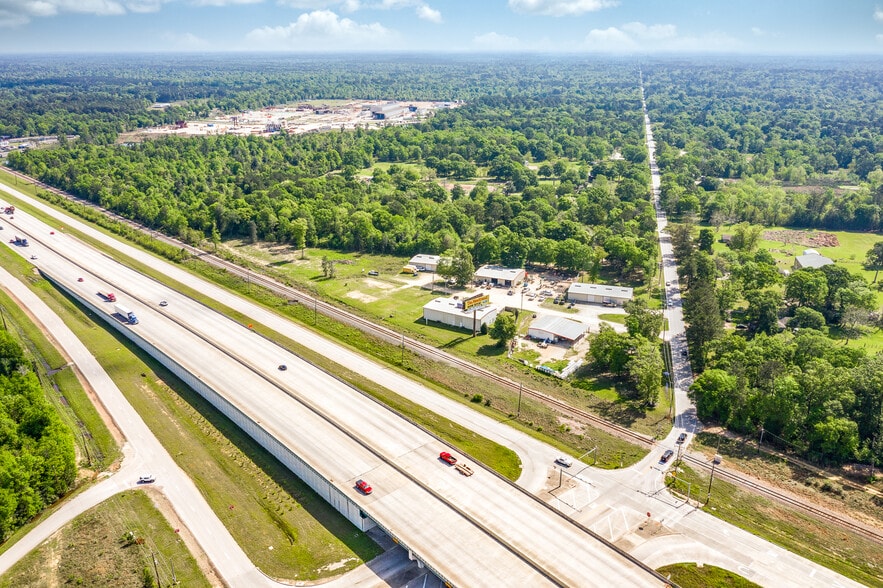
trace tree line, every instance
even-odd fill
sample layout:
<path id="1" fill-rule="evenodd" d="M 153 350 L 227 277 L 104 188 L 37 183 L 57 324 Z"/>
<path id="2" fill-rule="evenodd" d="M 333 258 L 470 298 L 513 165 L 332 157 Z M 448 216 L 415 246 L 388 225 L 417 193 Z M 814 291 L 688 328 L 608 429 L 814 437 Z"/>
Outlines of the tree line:
<path id="1" fill-rule="evenodd" d="M 13 532 L 61 497 L 71 488 L 76 476 L 76 465 L 73 435 L 47 400 L 36 374 L 32 371 L 21 347 L 6 331 L 0 331 L 0 537 L 4 540 Z"/>

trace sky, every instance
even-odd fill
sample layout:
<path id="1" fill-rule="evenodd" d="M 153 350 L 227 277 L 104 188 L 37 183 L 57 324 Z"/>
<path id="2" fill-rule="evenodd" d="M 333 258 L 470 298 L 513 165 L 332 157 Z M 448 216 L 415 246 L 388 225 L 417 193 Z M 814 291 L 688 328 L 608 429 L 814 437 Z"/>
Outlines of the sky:
<path id="1" fill-rule="evenodd" d="M 325 53 L 329 52 L 524 53 L 835 55 L 860 54 L 883 56 L 883 0 L 605 0 L 0 0 L 0 53 L 97 53 L 270 51 Z"/>

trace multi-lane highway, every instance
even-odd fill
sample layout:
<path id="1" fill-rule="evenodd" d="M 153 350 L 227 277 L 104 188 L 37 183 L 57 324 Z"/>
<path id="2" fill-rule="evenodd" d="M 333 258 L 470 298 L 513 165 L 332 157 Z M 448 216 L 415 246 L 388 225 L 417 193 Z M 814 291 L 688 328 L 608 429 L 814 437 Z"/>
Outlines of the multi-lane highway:
<path id="1" fill-rule="evenodd" d="M 662 579 L 497 475 L 473 465 L 475 474 L 467 479 L 438 461 L 438 451 L 449 448 L 380 405 L 243 326 L 119 264 L 61 232 L 50 234 L 51 228 L 19 213 L 9 229 L 31 239 L 31 251 L 40 251 L 36 263 L 45 274 L 83 298 L 96 300 L 98 291 L 112 291 L 141 318 L 132 329 L 215 390 L 293 451 L 385 528 L 390 531 L 444 578 L 456 585 L 470 586 L 503 584 L 574 586 L 593 578 L 606 584 L 662 585 Z M 368 479 L 376 490 L 369 496 L 361 496 L 353 486 L 359 478 Z M 158 301 L 167 300 L 169 306 L 159 307 Z M 284 372 L 277 369 L 281 363 L 289 368 Z"/>

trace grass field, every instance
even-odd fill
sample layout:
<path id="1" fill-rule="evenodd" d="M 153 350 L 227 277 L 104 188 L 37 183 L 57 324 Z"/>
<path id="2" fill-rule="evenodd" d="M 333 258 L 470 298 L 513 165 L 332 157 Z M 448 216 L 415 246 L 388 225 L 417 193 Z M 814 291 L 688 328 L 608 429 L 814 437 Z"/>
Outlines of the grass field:
<path id="1" fill-rule="evenodd" d="M 880 545 L 855 534 L 809 516 L 773 501 L 744 491 L 733 485 L 716 478 L 713 483 L 709 502 L 704 506 L 703 510 L 784 548 L 868 586 L 883 586 L 883 567 L 880 562 Z M 687 483 L 692 484 L 691 496 L 704 501 L 710 477 L 681 464 L 676 482 L 670 474 L 667 479 L 668 486 L 677 493 L 687 494 Z"/>
<path id="2" fill-rule="evenodd" d="M 170 586 L 174 582 L 186 587 L 206 587 L 210 585 L 183 543 L 161 514 L 153 505 L 146 492 L 138 490 L 120 493 L 74 519 L 15 565 L 0 578 L 0 588 L 43 588 L 47 586 L 77 586 L 98 588 L 132 586 L 157 586 L 156 572 L 159 571 L 159 585 Z"/>
<path id="3" fill-rule="evenodd" d="M 760 588 L 760 586 L 730 571 L 715 566 L 705 565 L 701 567 L 694 563 L 682 563 L 669 565 L 658 569 L 657 571 L 667 577 L 675 584 L 683 588 Z"/>

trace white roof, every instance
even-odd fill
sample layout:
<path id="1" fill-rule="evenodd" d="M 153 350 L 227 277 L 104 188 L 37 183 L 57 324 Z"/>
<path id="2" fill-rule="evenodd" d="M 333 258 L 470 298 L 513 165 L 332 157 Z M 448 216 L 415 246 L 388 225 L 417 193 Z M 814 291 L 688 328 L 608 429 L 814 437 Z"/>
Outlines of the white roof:
<path id="1" fill-rule="evenodd" d="M 573 283 L 568 289 L 568 293 L 573 293 L 612 297 L 622 299 L 631 299 L 633 296 L 633 288 L 607 285 L 580 283 Z"/>
<path id="2" fill-rule="evenodd" d="M 497 311 L 497 308 L 491 305 L 487 305 L 478 307 L 473 307 L 464 311 L 462 307 L 462 300 L 455 300 L 451 298 L 438 297 L 430 301 L 423 306 L 424 310 L 428 309 L 452 315 L 460 315 L 471 318 L 475 312 L 476 319 L 480 320 L 490 313 Z"/>
<path id="3" fill-rule="evenodd" d="M 439 255 L 418 254 L 410 259 L 409 263 L 413 265 L 420 264 L 438 264 L 440 257 Z"/>
<path id="4" fill-rule="evenodd" d="M 576 340 L 588 330 L 588 326 L 580 322 L 565 318 L 552 315 L 543 315 L 534 320 L 528 329 L 535 329 L 551 333 L 558 337 L 569 340 Z"/>
<path id="5" fill-rule="evenodd" d="M 797 256 L 796 260 L 799 264 L 801 268 L 818 268 L 835 263 L 832 260 L 819 254 L 812 254 L 806 255 Z"/>
<path id="6" fill-rule="evenodd" d="M 524 270 L 520 268 L 506 268 L 501 266 L 491 265 L 484 265 L 475 272 L 476 277 L 484 279 L 511 280 L 514 280 L 521 276 L 524 272 Z"/>

